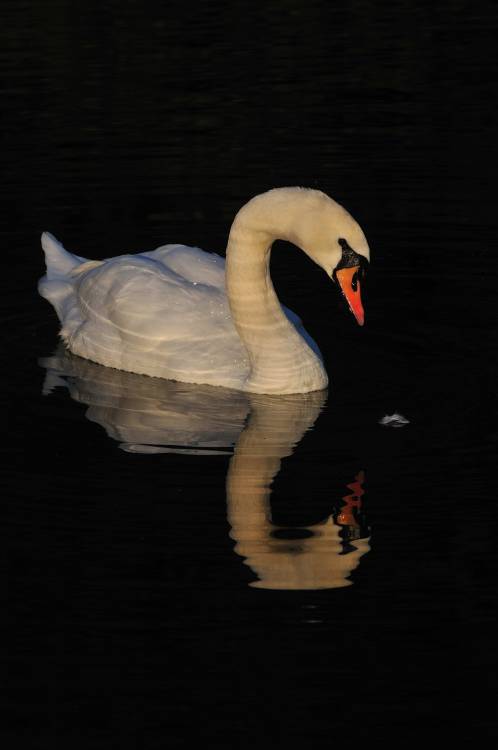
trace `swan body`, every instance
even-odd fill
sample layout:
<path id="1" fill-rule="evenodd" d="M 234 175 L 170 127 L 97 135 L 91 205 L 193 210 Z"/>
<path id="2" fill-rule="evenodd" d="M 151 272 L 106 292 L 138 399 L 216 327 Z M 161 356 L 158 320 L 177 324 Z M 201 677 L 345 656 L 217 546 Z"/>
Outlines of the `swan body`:
<path id="1" fill-rule="evenodd" d="M 70 351 L 86 359 L 121 370 L 184 382 L 220 386 L 243 391 L 278 394 L 308 392 L 325 388 L 328 380 L 319 349 L 304 328 L 298 316 L 281 306 L 273 288 L 269 271 L 270 250 L 274 239 L 285 239 L 299 246 L 332 277 L 344 254 L 338 240 L 345 241 L 356 257 L 369 258 L 368 245 L 360 227 L 340 205 L 321 192 L 300 188 L 279 188 L 255 197 L 239 211 L 232 225 L 227 248 L 227 259 L 196 248 L 173 244 L 148 252 L 118 256 L 102 261 L 91 261 L 70 253 L 49 233 L 42 234 L 42 246 L 46 254 L 47 273 L 39 282 L 39 293 L 53 304 L 62 326 L 60 334 Z"/>

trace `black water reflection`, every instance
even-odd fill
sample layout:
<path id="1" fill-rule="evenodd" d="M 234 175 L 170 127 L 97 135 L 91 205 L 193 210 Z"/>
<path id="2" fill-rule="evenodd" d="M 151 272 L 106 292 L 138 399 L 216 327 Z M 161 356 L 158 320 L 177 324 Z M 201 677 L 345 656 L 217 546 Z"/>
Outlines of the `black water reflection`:
<path id="1" fill-rule="evenodd" d="M 249 585 L 257 588 L 291 590 L 308 590 L 341 588 L 351 584 L 350 576 L 364 554 L 369 551 L 369 532 L 364 519 L 359 523 L 364 474 L 361 470 L 347 487 L 352 491 L 340 501 L 331 498 L 331 514 L 318 523 L 298 528 L 281 527 L 272 523 L 271 502 L 272 484 L 280 471 L 282 459 L 291 455 L 307 431 L 312 429 L 326 401 L 326 392 L 277 396 L 243 393 L 222 388 L 186 384 L 146 377 L 107 368 L 72 355 L 62 345 L 54 356 L 40 361 L 47 371 L 42 392 L 47 395 L 58 386 L 66 386 L 73 400 L 88 405 L 85 418 L 102 426 L 125 452 L 147 454 L 175 453 L 205 455 L 233 452 L 226 478 L 227 515 L 236 551 L 259 579 Z M 144 493 L 155 491 L 144 483 Z"/>
<path id="2" fill-rule="evenodd" d="M 427 9 L 414 3 L 330 2 L 202 3 L 165 3 L 4 0 L 1 7 L 3 97 L 2 292 L 0 302 L 6 355 L 0 397 L 6 419 L 1 490 L 8 691 L 5 702 L 7 746 L 107 748 L 117 746 L 184 747 L 190 738 L 205 747 L 328 747 L 330 743 L 404 737 L 445 742 L 457 731 L 475 743 L 482 728 L 488 743 L 496 730 L 496 643 L 496 288 L 496 79 L 496 5 L 449 1 Z M 35 289 L 44 270 L 38 235 L 48 228 L 74 249 L 97 259 L 175 241 L 222 253 L 234 214 L 246 200 L 268 188 L 303 184 L 323 190 L 347 206 L 365 229 L 372 251 L 365 328 L 356 330 L 327 279 L 300 253 L 274 248 L 272 268 L 280 300 L 301 315 L 323 354 L 332 383 L 328 405 L 275 477 L 270 501 L 274 526 L 266 543 L 305 544 L 324 518 L 359 522 L 341 527 L 346 552 L 354 534 L 368 535 L 355 484 L 362 469 L 374 544 L 352 575 L 354 586 L 318 591 L 255 591 L 247 586 L 257 576 L 233 550 L 226 518 L 224 487 L 231 445 L 245 424 L 246 402 L 236 406 L 225 437 L 212 441 L 200 418 L 197 427 L 204 447 L 181 449 L 181 430 L 173 438 L 175 455 L 148 456 L 132 421 L 115 436 L 132 454 L 107 437 L 61 389 L 43 399 L 37 359 L 53 350 L 58 328 L 54 313 Z M 377 421 L 397 410 L 411 421 L 404 429 L 384 429 Z M 468 710 L 480 691 L 479 712 Z"/>

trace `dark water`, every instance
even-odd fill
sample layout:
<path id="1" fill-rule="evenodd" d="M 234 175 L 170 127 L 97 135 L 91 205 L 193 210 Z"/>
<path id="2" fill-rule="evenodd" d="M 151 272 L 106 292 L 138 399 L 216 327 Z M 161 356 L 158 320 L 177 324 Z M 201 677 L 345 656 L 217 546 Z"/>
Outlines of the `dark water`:
<path id="1" fill-rule="evenodd" d="M 3 72 L 2 315 L 5 359 L 2 390 L 5 427 L 2 516 L 5 581 L 7 715 L 1 726 L 11 746 L 119 747 L 128 740 L 144 747 L 182 747 L 192 737 L 201 747 L 324 746 L 340 741 L 411 737 L 444 739 L 453 731 L 470 738 L 495 736 L 496 475 L 496 261 L 494 61 L 496 18 L 491 6 L 443 1 L 429 12 L 412 4 L 289 2 L 143 5 L 137 2 L 6 2 L 2 5 L 0 54 Z M 232 216 L 248 197 L 271 187 L 291 184 L 318 187 L 345 204 L 364 228 L 372 250 L 364 329 L 357 328 L 325 276 L 297 251 L 277 242 L 271 268 L 281 300 L 301 315 L 324 355 L 333 384 L 324 398 L 278 400 L 231 395 L 127 376 L 57 354 L 56 315 L 35 291 L 43 266 L 38 233 L 48 228 L 75 252 L 94 259 L 177 241 L 223 252 Z M 411 422 L 398 430 L 379 426 L 378 420 L 397 410 Z"/>

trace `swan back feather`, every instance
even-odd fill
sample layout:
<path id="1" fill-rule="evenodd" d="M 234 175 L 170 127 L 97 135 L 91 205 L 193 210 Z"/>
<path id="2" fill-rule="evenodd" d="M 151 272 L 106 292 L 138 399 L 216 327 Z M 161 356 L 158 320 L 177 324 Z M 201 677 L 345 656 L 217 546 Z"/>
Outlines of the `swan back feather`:
<path id="1" fill-rule="evenodd" d="M 47 261 L 47 273 L 39 283 L 40 294 L 52 303 L 62 324 L 60 335 L 71 351 L 80 356 L 111 367 L 168 379 L 240 388 L 248 370 L 247 355 L 233 324 L 225 290 L 225 260 L 217 255 L 181 245 L 167 245 L 152 251 L 134 255 L 124 255 L 102 261 L 91 261 L 68 252 L 56 239 L 47 233 L 43 238 Z"/>

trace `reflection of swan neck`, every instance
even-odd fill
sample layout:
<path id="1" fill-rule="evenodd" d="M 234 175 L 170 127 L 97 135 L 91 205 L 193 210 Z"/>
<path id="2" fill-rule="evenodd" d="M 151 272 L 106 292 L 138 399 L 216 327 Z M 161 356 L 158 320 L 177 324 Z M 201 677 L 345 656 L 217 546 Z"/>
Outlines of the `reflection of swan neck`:
<path id="1" fill-rule="evenodd" d="M 245 390 L 269 393 L 290 393 L 320 390 L 327 386 L 327 377 L 320 358 L 314 353 L 283 312 L 272 284 L 269 267 L 271 247 L 275 239 L 285 239 L 302 247 L 306 244 L 300 225 L 300 218 L 309 202 L 309 194 L 293 189 L 287 191 L 271 191 L 252 200 L 241 209 L 234 220 L 228 241 L 226 270 L 227 292 L 233 320 L 240 336 L 246 347 L 251 365 L 251 373 L 245 385 Z"/>
<path id="2" fill-rule="evenodd" d="M 345 555 L 340 527 L 331 516 L 323 522 L 301 530 L 304 538 L 288 539 L 284 529 L 281 535 L 272 522 L 270 502 L 271 485 L 280 468 L 281 459 L 291 454 L 306 431 L 313 426 L 325 399 L 323 392 L 283 397 L 251 396 L 251 409 L 247 426 L 239 438 L 230 465 L 227 477 L 227 511 L 232 537 L 236 542 L 235 551 L 244 558 L 258 578 L 251 587 L 272 589 L 314 589 L 350 586 L 349 576 L 369 547 L 367 539 L 355 539 L 351 549 Z M 350 504 L 359 500 L 360 490 L 352 484 L 354 495 L 348 496 Z M 357 475 L 358 484 L 363 476 Z"/>
<path id="3" fill-rule="evenodd" d="M 249 420 L 237 443 L 227 476 L 228 519 L 232 527 L 232 538 L 237 539 L 259 538 L 271 529 L 269 497 L 273 480 L 280 468 L 282 458 L 291 454 L 303 435 L 314 423 L 324 402 L 324 396 L 319 392 L 294 396 L 278 397 L 252 396 Z"/>

